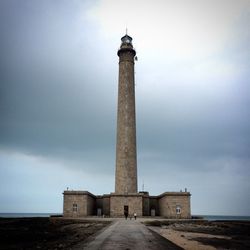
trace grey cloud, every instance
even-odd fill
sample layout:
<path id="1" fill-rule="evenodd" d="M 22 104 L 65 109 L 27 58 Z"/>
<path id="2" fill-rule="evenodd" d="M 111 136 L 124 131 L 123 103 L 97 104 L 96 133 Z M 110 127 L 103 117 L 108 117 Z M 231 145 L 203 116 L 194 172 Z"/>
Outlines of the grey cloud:
<path id="1" fill-rule="evenodd" d="M 116 50 L 119 45 L 119 37 L 112 41 L 103 37 L 96 26 L 86 16 L 85 11 L 95 2 L 89 1 L 58 2 L 48 1 L 1 1 L 0 16 L 1 39 L 0 44 L 1 55 L 0 68 L 0 149 L 6 152 L 17 152 L 40 157 L 44 159 L 62 163 L 64 168 L 73 172 L 82 170 L 94 177 L 96 172 L 101 176 L 113 176 L 115 163 L 116 109 L 117 98 L 118 62 Z M 211 54 L 212 64 L 216 61 L 220 65 L 219 75 L 206 66 L 207 61 L 181 62 L 174 58 L 169 58 L 164 49 L 159 57 L 151 51 L 138 51 L 139 60 L 136 64 L 136 86 L 138 162 L 139 182 L 144 178 L 150 191 L 156 194 L 166 188 L 184 188 L 184 184 L 193 189 L 198 197 L 202 197 L 198 179 L 206 179 L 206 191 L 209 192 L 209 181 L 205 176 L 213 177 L 219 168 L 223 175 L 228 174 L 226 181 L 228 186 L 230 178 L 237 172 L 237 182 L 231 186 L 237 189 L 248 187 L 244 178 L 249 176 L 250 127 L 249 110 L 250 101 L 249 90 L 249 35 L 245 18 L 240 23 L 240 34 L 244 34 L 242 39 L 236 38 L 216 56 Z M 197 71 L 196 66 L 205 66 Z M 70 185 L 74 184 L 74 180 L 69 180 Z M 102 192 L 99 184 L 97 191 Z M 226 192 L 227 185 L 221 191 Z M 155 41 L 161 37 L 154 37 Z"/>
<path id="2" fill-rule="evenodd" d="M 2 146 L 16 147 L 20 150 L 36 154 L 52 155 L 61 152 L 75 155 L 79 151 L 87 151 L 92 148 L 105 147 L 114 136 L 115 116 L 114 108 L 116 94 L 112 88 L 116 81 L 116 77 L 112 78 L 100 70 L 102 59 L 97 52 L 100 48 L 96 46 L 98 42 L 90 39 L 86 36 L 87 23 L 77 24 L 73 22 L 76 9 L 71 13 L 64 8 L 62 13 L 58 12 L 57 6 L 38 6 L 33 3 L 26 6 L 21 5 L 10 8 L 9 12 L 4 21 L 13 23 L 5 33 L 4 40 L 6 47 L 6 60 L 2 65 L 4 72 L 1 81 L 1 112 L 2 116 L 1 129 Z M 115 70 L 107 64 L 107 69 Z M 34 9 L 40 12 L 33 13 Z M 92 36 L 90 31 L 87 36 Z"/>

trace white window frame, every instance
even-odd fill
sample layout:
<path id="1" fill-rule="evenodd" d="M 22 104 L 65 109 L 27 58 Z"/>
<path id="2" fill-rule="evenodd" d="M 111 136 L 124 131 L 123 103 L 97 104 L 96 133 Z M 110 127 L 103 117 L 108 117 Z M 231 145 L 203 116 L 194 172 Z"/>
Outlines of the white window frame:
<path id="1" fill-rule="evenodd" d="M 176 205 L 176 214 L 181 214 L 181 206 L 180 205 Z"/>

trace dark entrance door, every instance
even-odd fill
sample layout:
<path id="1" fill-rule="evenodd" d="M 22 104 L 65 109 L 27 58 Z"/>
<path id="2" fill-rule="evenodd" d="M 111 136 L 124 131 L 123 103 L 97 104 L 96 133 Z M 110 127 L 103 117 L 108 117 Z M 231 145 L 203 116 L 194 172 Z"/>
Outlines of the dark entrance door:
<path id="1" fill-rule="evenodd" d="M 127 217 L 129 213 L 129 206 L 124 206 L 124 216 Z"/>

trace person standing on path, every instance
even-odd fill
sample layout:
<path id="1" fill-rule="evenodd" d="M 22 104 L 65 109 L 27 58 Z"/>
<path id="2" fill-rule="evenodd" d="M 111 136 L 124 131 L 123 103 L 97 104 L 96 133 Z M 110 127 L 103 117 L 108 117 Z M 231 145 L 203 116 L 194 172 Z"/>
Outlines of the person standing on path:
<path id="1" fill-rule="evenodd" d="M 124 215 L 126 220 L 127 220 L 128 214 L 127 210 L 126 212 L 125 210 Z"/>
<path id="2" fill-rule="evenodd" d="M 136 212 L 135 211 L 134 216 L 135 221 L 137 216 Z"/>

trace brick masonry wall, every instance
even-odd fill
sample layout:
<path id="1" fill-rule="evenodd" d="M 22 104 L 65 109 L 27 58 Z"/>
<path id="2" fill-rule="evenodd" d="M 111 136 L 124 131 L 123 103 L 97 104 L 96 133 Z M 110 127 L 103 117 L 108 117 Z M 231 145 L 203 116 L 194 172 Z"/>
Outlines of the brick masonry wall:
<path id="1" fill-rule="evenodd" d="M 110 197 L 104 197 L 103 200 L 103 214 L 107 216 L 111 215 L 110 214 Z"/>
<path id="2" fill-rule="evenodd" d="M 184 193 L 168 194 L 163 194 L 159 200 L 160 215 L 169 218 L 191 218 L 190 203 L 190 193 L 186 193 L 182 192 Z M 176 209 L 177 206 L 180 206 L 181 210 L 181 214 L 177 214 Z"/>
<path id="3" fill-rule="evenodd" d="M 103 197 L 102 196 L 98 196 L 98 198 L 96 198 L 96 209 L 100 208 L 101 209 L 103 210 Z"/>
<path id="4" fill-rule="evenodd" d="M 137 193 L 137 168 L 136 145 L 136 128 L 135 105 L 134 77 L 134 60 L 135 52 L 132 47 L 128 51 L 124 46 L 120 48 L 119 53 L 119 76 L 118 99 L 117 122 L 117 132 L 116 155 L 116 169 L 115 192 L 120 194 L 131 193 Z"/>
<path id="5" fill-rule="evenodd" d="M 148 196 L 144 196 L 143 199 L 143 216 L 149 216 L 149 197 Z"/>
<path id="6" fill-rule="evenodd" d="M 155 215 L 170 218 L 191 218 L 190 203 L 190 193 L 184 192 L 167 192 L 159 196 L 149 196 L 137 193 L 138 194 L 119 195 L 115 193 L 109 195 L 105 195 L 96 197 L 90 193 L 83 191 L 64 191 L 64 200 L 63 213 L 64 217 L 82 217 L 89 216 L 97 214 L 97 208 L 101 208 L 104 215 L 114 217 L 119 217 L 124 216 L 124 206 L 129 206 L 129 215 L 133 215 L 134 212 L 136 212 L 138 216 L 151 216 L 151 209 L 155 209 Z M 179 206 L 181 210 L 180 214 L 177 214 L 176 209 L 177 206 Z M 77 204 L 77 211 L 73 211 L 73 204 Z"/>
<path id="7" fill-rule="evenodd" d="M 154 209 L 155 211 L 155 216 L 160 216 L 159 205 L 159 199 L 156 197 L 150 197 L 149 202 L 149 215 L 151 215 L 151 210 Z"/>
<path id="8" fill-rule="evenodd" d="M 96 211 L 95 200 L 96 202 L 95 198 L 91 197 L 93 196 L 85 195 L 87 197 L 85 198 L 87 201 L 87 216 L 92 215 L 96 215 Z"/>
<path id="9" fill-rule="evenodd" d="M 86 216 L 87 212 L 86 201 L 86 196 L 82 195 L 74 194 L 76 195 L 71 194 L 69 195 L 64 195 L 64 199 L 63 214 L 64 217 L 75 217 Z M 73 204 L 77 204 L 77 211 L 73 211 Z"/>
<path id="10" fill-rule="evenodd" d="M 108 195 L 104 195 L 102 196 L 98 196 L 98 198 L 96 200 L 96 211 L 98 208 L 102 209 L 102 215 L 109 216 L 110 214 L 110 196 Z"/>
<path id="11" fill-rule="evenodd" d="M 87 192 L 81 191 L 65 191 L 64 193 L 63 212 L 63 216 L 66 217 L 82 217 L 90 215 L 93 215 L 95 212 L 95 199 L 91 194 L 90 196 Z M 73 211 L 73 204 L 77 204 L 77 211 Z"/>
<path id="12" fill-rule="evenodd" d="M 128 206 L 129 208 L 129 216 L 134 216 L 132 215 L 136 212 L 138 217 L 143 215 L 143 196 L 139 195 L 129 195 L 123 196 L 115 195 L 111 195 L 110 200 L 110 216 L 113 217 L 119 217 L 124 216 L 124 206 Z"/>

